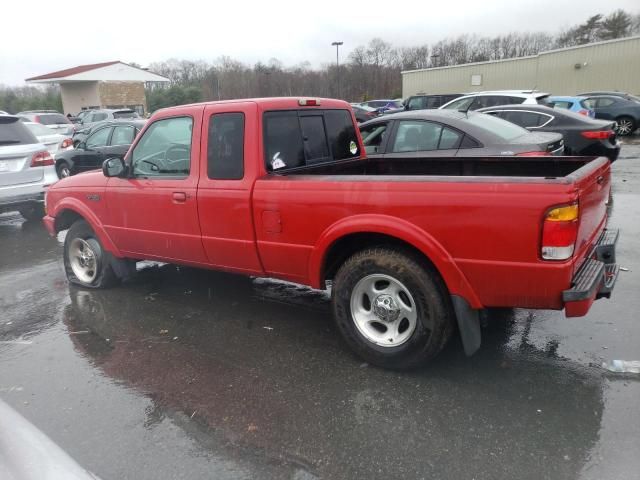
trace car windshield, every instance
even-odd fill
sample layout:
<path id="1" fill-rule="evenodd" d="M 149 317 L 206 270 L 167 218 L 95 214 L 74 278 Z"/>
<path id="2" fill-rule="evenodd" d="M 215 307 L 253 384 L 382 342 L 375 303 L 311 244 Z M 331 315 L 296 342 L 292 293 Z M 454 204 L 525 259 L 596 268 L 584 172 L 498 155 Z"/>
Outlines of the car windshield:
<path id="1" fill-rule="evenodd" d="M 507 121 L 491 115 L 481 113 L 479 114 L 470 114 L 462 120 L 468 123 L 481 128 L 507 142 L 527 134 L 529 133 L 529 131 L 519 126 Z"/>
<path id="2" fill-rule="evenodd" d="M 43 136 L 55 134 L 56 133 L 49 128 L 43 125 L 36 123 L 28 122 L 30 123 L 24 123 L 27 127 L 34 135 L 39 136 Z"/>
<path id="3" fill-rule="evenodd" d="M 37 114 L 38 122 L 44 125 L 70 124 L 70 121 L 64 115 L 60 114 Z"/>
<path id="4" fill-rule="evenodd" d="M 117 111 L 113 113 L 114 118 L 117 119 L 122 119 L 129 118 L 127 119 L 134 118 L 139 118 L 139 115 L 134 111 L 128 110 L 124 110 L 122 111 Z"/>

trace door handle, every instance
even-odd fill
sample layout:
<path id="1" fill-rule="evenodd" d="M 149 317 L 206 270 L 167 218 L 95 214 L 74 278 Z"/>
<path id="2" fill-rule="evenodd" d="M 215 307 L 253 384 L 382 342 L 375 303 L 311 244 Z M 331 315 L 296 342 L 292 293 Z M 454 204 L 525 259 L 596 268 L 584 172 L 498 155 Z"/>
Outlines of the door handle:
<path id="1" fill-rule="evenodd" d="M 178 203 L 182 203 L 186 202 L 187 196 L 188 195 L 184 192 L 173 192 L 172 197 L 174 202 Z"/>

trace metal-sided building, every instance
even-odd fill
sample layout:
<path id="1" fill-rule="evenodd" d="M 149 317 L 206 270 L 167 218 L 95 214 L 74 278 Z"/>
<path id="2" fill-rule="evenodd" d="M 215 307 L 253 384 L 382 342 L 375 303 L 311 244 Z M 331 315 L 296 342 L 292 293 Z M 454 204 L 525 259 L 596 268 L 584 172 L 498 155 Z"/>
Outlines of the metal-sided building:
<path id="1" fill-rule="evenodd" d="M 516 89 L 535 89 L 559 95 L 573 95 L 583 91 L 606 90 L 618 90 L 640 95 L 640 36 L 625 38 L 548 51 L 531 56 L 517 58 L 407 71 L 402 71 L 402 86 L 403 98 L 420 93 L 436 94 L 441 93 L 463 93 L 477 91 Z"/>

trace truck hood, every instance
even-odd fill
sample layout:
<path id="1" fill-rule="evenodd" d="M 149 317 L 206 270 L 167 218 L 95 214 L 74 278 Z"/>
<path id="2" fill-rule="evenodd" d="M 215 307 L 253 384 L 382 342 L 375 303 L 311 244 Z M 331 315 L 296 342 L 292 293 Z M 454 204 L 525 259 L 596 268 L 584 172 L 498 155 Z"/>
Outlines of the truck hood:
<path id="1" fill-rule="evenodd" d="M 101 170 L 94 170 L 83 173 L 64 178 L 54 184 L 51 188 L 53 189 L 85 187 L 103 187 L 107 185 L 108 178 L 104 176 Z"/>

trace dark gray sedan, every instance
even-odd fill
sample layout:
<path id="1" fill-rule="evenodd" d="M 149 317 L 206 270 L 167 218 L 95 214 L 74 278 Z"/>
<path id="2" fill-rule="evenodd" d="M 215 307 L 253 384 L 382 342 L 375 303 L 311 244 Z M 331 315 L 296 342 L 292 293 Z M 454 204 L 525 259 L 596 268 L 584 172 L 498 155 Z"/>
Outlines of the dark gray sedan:
<path id="1" fill-rule="evenodd" d="M 531 132 L 510 122 L 485 114 L 472 112 L 460 112 L 453 110 L 421 110 L 380 117 L 360 125 L 361 132 L 367 156 L 372 157 L 380 155 L 390 158 L 394 157 L 405 158 L 461 156 L 561 155 L 564 148 L 562 135 L 557 133 Z"/>

